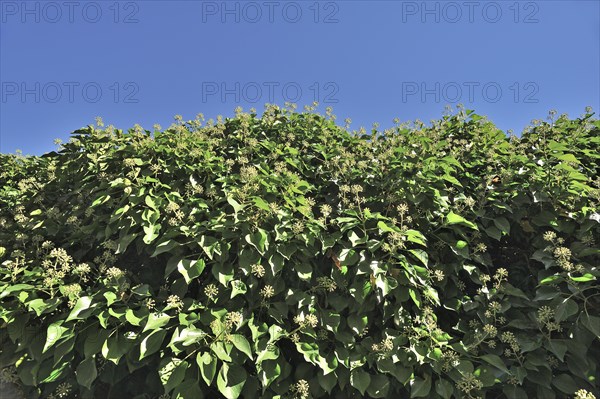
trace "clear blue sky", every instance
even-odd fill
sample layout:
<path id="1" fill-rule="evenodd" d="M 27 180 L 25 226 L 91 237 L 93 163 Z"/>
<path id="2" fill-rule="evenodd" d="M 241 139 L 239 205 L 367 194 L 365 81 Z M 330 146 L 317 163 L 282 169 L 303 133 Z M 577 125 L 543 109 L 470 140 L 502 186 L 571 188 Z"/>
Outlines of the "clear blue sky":
<path id="1" fill-rule="evenodd" d="M 332 105 L 341 125 L 346 117 L 352 118 L 352 129 L 378 122 L 381 128 L 392 126 L 392 119 L 428 121 L 442 117 L 445 104 L 461 104 L 491 118 L 502 130 L 512 129 L 518 134 L 533 119 L 544 119 L 551 108 L 577 118 L 588 105 L 600 112 L 600 0 L 555 1 L 331 1 L 114 1 L 0 1 L 0 151 L 9 154 L 20 148 L 25 154 L 41 154 L 54 149 L 53 138 L 68 140 L 70 132 L 93 122 L 96 115 L 119 128 L 130 128 L 137 122 L 149 130 L 155 122 L 167 128 L 176 113 L 192 120 L 199 111 L 207 117 L 232 116 L 235 106 L 263 108 L 268 101 L 282 105 L 287 99 L 298 103 L 300 109 L 317 98 L 320 112 Z"/>

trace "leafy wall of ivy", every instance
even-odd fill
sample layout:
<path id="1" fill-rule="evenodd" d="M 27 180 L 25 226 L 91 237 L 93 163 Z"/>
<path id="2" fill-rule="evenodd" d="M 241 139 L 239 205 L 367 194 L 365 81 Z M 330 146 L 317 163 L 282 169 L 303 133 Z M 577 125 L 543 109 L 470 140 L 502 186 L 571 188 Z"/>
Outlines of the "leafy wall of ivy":
<path id="1" fill-rule="evenodd" d="M 269 104 L 262 116 L 237 109 L 235 118 L 185 121 L 180 117 L 167 129 L 143 130 L 139 125 L 125 132 L 102 123 L 73 132 L 71 140 L 43 156 L 0 155 L 0 364 L 2 380 L 16 382 L 27 396 L 49 398 L 428 398 L 593 398 L 600 388 L 600 325 L 600 123 L 590 111 L 576 119 L 551 113 L 547 122 L 537 121 L 519 137 L 506 135 L 485 118 L 462 108 L 427 126 L 419 121 L 382 131 L 339 127 L 330 109 L 322 116 L 309 107 L 303 113 Z"/>

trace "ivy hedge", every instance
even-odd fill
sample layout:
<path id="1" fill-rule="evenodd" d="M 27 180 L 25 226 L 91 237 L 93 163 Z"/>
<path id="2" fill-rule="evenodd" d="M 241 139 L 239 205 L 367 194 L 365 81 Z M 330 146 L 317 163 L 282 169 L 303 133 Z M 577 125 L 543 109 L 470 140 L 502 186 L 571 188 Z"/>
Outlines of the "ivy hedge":
<path id="1" fill-rule="evenodd" d="M 282 108 L 269 104 L 262 116 L 237 109 L 234 118 L 184 121 L 179 115 L 168 129 L 143 130 L 139 125 L 125 132 L 101 122 L 73 132 L 70 140 L 44 156 L 0 155 L 0 364 L 2 380 L 17 383 L 28 397 L 59 398 L 448 398 L 594 398 L 600 387 L 600 269 L 600 123 L 589 109 L 577 119 L 551 112 L 547 121 L 536 121 L 518 137 L 505 134 L 484 117 L 462 108 L 427 125 L 419 121 L 400 124 L 384 131 L 350 130 L 337 124 L 330 108 L 323 116 L 310 107 L 299 113 L 289 104 Z"/>

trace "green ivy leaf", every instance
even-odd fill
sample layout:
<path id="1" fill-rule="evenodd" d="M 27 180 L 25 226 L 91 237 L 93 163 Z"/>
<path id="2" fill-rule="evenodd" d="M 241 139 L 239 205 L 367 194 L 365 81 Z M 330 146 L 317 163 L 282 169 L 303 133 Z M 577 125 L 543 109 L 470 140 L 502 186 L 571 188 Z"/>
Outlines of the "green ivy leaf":
<path id="1" fill-rule="evenodd" d="M 47 331 L 46 338 L 44 346 L 42 353 L 44 353 L 51 347 L 57 343 L 65 334 L 69 329 L 62 326 L 63 322 L 64 321 L 60 320 L 53 323 L 48 326 Z"/>
<path id="2" fill-rule="evenodd" d="M 383 221 L 379 221 L 377 225 L 379 229 L 380 229 L 384 232 L 399 232 L 398 229 L 388 225 L 388 224 Z M 339 218 L 338 219 L 339 221 Z"/>
<path id="3" fill-rule="evenodd" d="M 125 316 L 126 320 L 131 324 L 135 326 L 140 326 L 142 321 L 145 317 L 146 316 L 138 317 L 136 314 L 132 309 L 127 309 Z"/>
<path id="4" fill-rule="evenodd" d="M 38 298 L 28 302 L 27 303 L 28 308 L 35 311 L 36 315 L 39 316 L 45 313 L 48 313 L 54 310 L 61 302 L 59 298 L 55 297 L 56 298 L 49 299 L 43 300 L 45 299 Z"/>
<path id="5" fill-rule="evenodd" d="M 410 229 L 405 232 L 407 240 L 414 243 L 424 246 L 426 246 L 426 244 L 427 238 L 420 232 L 416 230 Z"/>
<path id="6" fill-rule="evenodd" d="M 485 229 L 485 233 L 486 231 L 487 235 L 493 238 L 498 241 L 500 241 L 502 238 L 502 231 L 496 227 L 494 226 L 490 226 L 486 228 Z"/>
<path id="7" fill-rule="evenodd" d="M 165 313 L 150 313 L 146 324 L 142 332 L 145 332 L 149 330 L 155 330 L 164 326 L 168 323 L 171 318 L 172 317 Z"/>
<path id="8" fill-rule="evenodd" d="M 207 386 L 211 386 L 213 380 L 216 373 L 217 359 L 208 352 L 203 352 L 197 354 L 196 360 L 202 375 L 203 380 L 206 382 Z"/>
<path id="9" fill-rule="evenodd" d="M 147 336 L 143 339 L 140 345 L 140 353 L 139 360 L 151 355 L 159 350 L 162 344 L 167 333 L 167 330 L 158 329 L 153 331 Z"/>
<path id="10" fill-rule="evenodd" d="M 493 220 L 494 223 L 496 227 L 506 234 L 510 234 L 510 222 L 504 217 L 498 217 Z"/>
<path id="11" fill-rule="evenodd" d="M 204 337 L 208 334 L 202 330 L 192 326 L 188 326 L 190 327 L 183 328 L 177 336 L 173 338 L 170 345 L 180 343 L 184 346 L 189 346 L 197 343 Z"/>
<path id="12" fill-rule="evenodd" d="M 505 364 L 499 356 L 492 354 L 486 354 L 479 357 L 487 363 L 508 374 L 510 374 L 510 373 Z"/>
<path id="13" fill-rule="evenodd" d="M 112 362 L 117 366 L 122 356 L 129 351 L 130 347 L 123 337 L 116 331 L 114 331 L 111 336 L 110 334 L 103 344 L 101 354 L 108 360 Z"/>
<path id="14" fill-rule="evenodd" d="M 165 392 L 169 392 L 177 386 L 184 380 L 186 371 L 189 366 L 187 362 L 180 359 L 174 358 L 166 358 L 161 361 L 159 372 L 159 377 L 164 387 Z"/>
<path id="15" fill-rule="evenodd" d="M 199 240 L 198 243 L 203 250 L 211 260 L 214 258 L 214 255 L 217 251 L 217 247 L 218 243 L 217 239 L 211 236 L 206 235 L 202 235 Z"/>
<path id="16" fill-rule="evenodd" d="M 419 249 L 410 249 L 409 252 L 415 256 L 426 268 L 428 264 L 428 256 L 427 252 Z"/>
<path id="17" fill-rule="evenodd" d="M 232 280 L 230 284 L 231 284 L 231 294 L 230 299 L 232 299 L 238 295 L 242 295 L 246 293 L 247 291 L 247 287 L 245 283 L 241 280 Z"/>
<path id="18" fill-rule="evenodd" d="M 359 244 L 363 244 L 367 242 L 368 237 L 367 236 L 359 237 L 352 229 L 348 234 L 348 238 L 352 244 L 353 247 L 357 247 Z"/>
<path id="19" fill-rule="evenodd" d="M 332 390 L 338 382 L 338 378 L 336 377 L 335 373 L 330 373 L 325 375 L 322 370 L 319 370 L 317 376 L 318 382 L 319 380 L 319 385 L 330 395 Z"/>
<path id="20" fill-rule="evenodd" d="M 237 399 L 241 393 L 247 378 L 247 374 L 245 369 L 237 365 L 228 365 L 227 363 L 223 363 L 217 377 L 217 386 L 220 393 L 228 399 Z"/>
<path id="21" fill-rule="evenodd" d="M 168 240 L 163 241 L 156 245 L 156 247 L 154 251 L 150 257 L 155 257 L 159 255 L 160 254 L 171 251 L 172 249 L 177 247 L 181 245 L 180 243 L 176 241 L 171 239 L 166 239 Z"/>
<path id="22" fill-rule="evenodd" d="M 255 204 L 258 208 L 268 212 L 272 211 L 271 210 L 268 203 L 266 201 L 259 197 L 252 197 L 253 200 Z"/>
<path id="23" fill-rule="evenodd" d="M 553 339 L 549 341 L 550 351 L 561 361 L 563 361 L 564 356 L 566 353 L 568 349 L 567 343 L 566 343 L 562 340 Z"/>
<path id="24" fill-rule="evenodd" d="M 102 195 L 92 202 L 91 207 L 92 208 L 99 206 L 104 203 L 105 203 L 110 200 L 111 196 L 107 194 L 103 195 Z"/>
<path id="25" fill-rule="evenodd" d="M 578 159 L 572 154 L 570 153 L 566 153 L 568 154 L 562 154 L 557 156 L 557 159 L 564 161 L 568 163 L 575 163 L 579 164 L 580 163 Z"/>
<path id="26" fill-rule="evenodd" d="M 530 398 L 524 390 L 518 386 L 506 384 L 503 389 L 503 393 L 508 397 L 506 398 L 515 399 L 530 399 Z"/>
<path id="27" fill-rule="evenodd" d="M 579 308 L 576 302 L 571 299 L 566 298 L 556 308 L 555 315 L 555 319 L 558 323 L 568 319 L 571 316 L 578 313 Z"/>
<path id="28" fill-rule="evenodd" d="M 252 245 L 258 250 L 260 254 L 264 254 L 266 248 L 268 248 L 268 244 L 267 240 L 268 234 L 264 229 L 258 228 L 256 232 L 252 234 L 248 234 L 245 236 L 245 240 Z"/>
<path id="29" fill-rule="evenodd" d="M 345 319 L 348 325 L 356 335 L 361 334 L 364 330 L 368 323 L 368 316 L 364 315 L 355 314 L 351 314 Z"/>
<path id="30" fill-rule="evenodd" d="M 205 263 L 203 259 L 193 260 L 187 259 L 183 259 L 178 262 L 177 267 L 178 270 L 188 284 L 194 279 L 201 275 L 205 267 Z"/>
<path id="31" fill-rule="evenodd" d="M 387 398 L 389 394 L 390 386 L 390 381 L 388 377 L 384 375 L 380 374 L 376 374 L 371 377 L 371 381 L 367 389 L 368 395 L 373 398 Z"/>
<path id="32" fill-rule="evenodd" d="M 574 277 L 569 275 L 570 280 L 577 282 L 582 282 L 595 281 L 596 279 L 597 278 L 593 275 L 589 273 L 587 273 L 582 276 L 578 277 Z"/>
<path id="33" fill-rule="evenodd" d="M 551 379 L 552 384 L 565 394 L 571 395 L 575 392 L 580 388 L 579 386 L 570 375 L 562 373 L 556 376 Z"/>
<path id="34" fill-rule="evenodd" d="M 107 301 L 107 306 L 109 306 L 113 304 L 117 299 L 117 297 L 116 293 L 109 291 L 107 293 L 106 291 L 103 295 Z"/>
<path id="35" fill-rule="evenodd" d="M 158 211 L 159 209 L 157 204 L 154 198 L 149 195 L 146 195 L 145 198 L 145 203 L 146 205 L 154 210 Z"/>
<path id="36" fill-rule="evenodd" d="M 371 381 L 371 377 L 369 373 L 361 370 L 356 369 L 351 371 L 350 378 L 350 384 L 360 392 L 363 397 Z"/>
<path id="37" fill-rule="evenodd" d="M 196 399 L 204 397 L 200 386 L 196 378 L 192 378 L 190 379 L 186 379 L 180 384 L 175 387 L 173 392 L 172 397 L 179 399 Z"/>
<path id="38" fill-rule="evenodd" d="M 586 328 L 596 336 L 596 338 L 600 338 L 600 317 L 587 314 L 583 314 L 581 317 L 582 323 Z"/>
<path id="39" fill-rule="evenodd" d="M 87 317 L 86 314 L 81 315 L 85 311 L 91 308 L 96 308 L 97 304 L 91 307 L 90 305 L 92 304 L 93 298 L 89 296 L 83 296 L 78 299 L 66 320 L 67 321 L 78 319 L 84 319 Z M 88 316 L 90 312 L 86 312 Z"/>
<path id="40" fill-rule="evenodd" d="M 557 275 L 552 275 L 543 279 L 539 282 L 539 285 L 544 285 L 555 284 L 563 280 L 563 278 L 561 275 L 555 274 Z"/>
<path id="41" fill-rule="evenodd" d="M 35 286 L 28 284 L 16 284 L 12 285 L 13 284 L 10 285 L 2 288 L 2 291 L 0 291 L 0 299 L 4 298 L 5 297 L 14 292 L 31 289 L 35 289 Z"/>
<path id="42" fill-rule="evenodd" d="M 451 398 L 453 393 L 454 393 L 454 385 L 450 382 L 444 379 L 440 379 L 436 381 L 435 388 L 436 393 L 437 393 L 444 399 L 449 399 Z"/>
<path id="43" fill-rule="evenodd" d="M 234 199 L 228 196 L 227 201 L 233 208 L 236 215 L 240 211 L 244 208 L 244 205 L 243 205 L 239 203 Z"/>
<path id="44" fill-rule="evenodd" d="M 410 297 L 418 308 L 422 307 L 421 306 L 421 300 L 420 295 L 417 291 L 410 287 L 408 289 Z"/>
<path id="45" fill-rule="evenodd" d="M 224 362 L 230 362 L 233 360 L 230 356 L 230 351 L 226 348 L 224 343 L 219 341 L 217 342 L 213 342 L 210 346 L 210 347 L 212 351 L 218 358 L 220 360 Z"/>
<path id="46" fill-rule="evenodd" d="M 456 214 L 455 213 L 451 211 L 446 217 L 446 222 L 448 225 L 452 225 L 459 224 L 470 228 L 474 230 L 478 230 L 477 225 L 467 220 L 461 216 Z"/>
<path id="47" fill-rule="evenodd" d="M 137 233 L 131 233 L 133 234 L 128 234 L 123 236 L 118 239 L 117 244 L 117 248 L 115 252 L 116 254 L 120 254 L 124 253 L 132 241 L 140 235 Z"/>
<path id="48" fill-rule="evenodd" d="M 81 362 L 78 366 L 76 370 L 76 378 L 78 383 L 88 389 L 91 389 L 92 384 L 95 380 L 97 376 L 96 361 L 94 357 L 88 357 Z"/>
<path id="49" fill-rule="evenodd" d="M 150 244 L 159 236 L 158 232 L 162 226 L 158 225 L 152 225 L 152 224 L 148 226 L 143 226 L 143 229 L 145 234 L 143 238 L 143 242 L 148 245 Z"/>
<path id="50" fill-rule="evenodd" d="M 468 244 L 466 241 L 462 240 L 458 240 L 454 246 L 452 246 L 452 250 L 458 255 L 466 259 L 470 259 L 469 252 Z"/>
<path id="51" fill-rule="evenodd" d="M 272 382 L 276 380 L 281 374 L 281 367 L 277 359 L 268 359 L 261 362 L 259 369 L 259 377 L 262 384 L 264 390 L 270 386 Z"/>
<path id="52" fill-rule="evenodd" d="M 243 353 L 247 355 L 250 360 L 252 360 L 253 359 L 251 346 L 250 345 L 248 341 L 243 335 L 237 334 L 232 334 L 230 337 L 231 341 L 235 347 Z"/>
<path id="53" fill-rule="evenodd" d="M 70 362 L 66 361 L 61 363 L 57 366 L 53 367 L 47 377 L 44 378 L 42 377 L 46 374 L 41 369 L 39 375 L 44 379 L 42 379 L 41 383 L 48 383 L 53 382 L 58 380 L 65 374 L 68 369 L 68 366 L 71 366 Z"/>
<path id="54" fill-rule="evenodd" d="M 432 382 L 430 375 L 426 374 L 424 379 L 416 376 L 411 386 L 411 398 L 423 397 L 427 397 L 430 393 Z"/>

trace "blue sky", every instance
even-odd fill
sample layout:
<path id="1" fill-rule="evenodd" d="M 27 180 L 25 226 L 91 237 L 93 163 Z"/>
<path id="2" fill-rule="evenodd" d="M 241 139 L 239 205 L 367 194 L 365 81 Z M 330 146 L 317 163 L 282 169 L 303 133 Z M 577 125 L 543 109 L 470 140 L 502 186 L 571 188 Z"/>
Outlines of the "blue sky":
<path id="1" fill-rule="evenodd" d="M 137 123 L 150 130 L 155 122 L 167 128 L 177 113 L 190 120 L 200 111 L 207 117 L 232 116 L 237 105 L 262 111 L 265 103 L 296 102 L 300 108 L 318 99 L 320 112 L 331 105 L 341 125 L 347 116 L 353 120 L 351 128 L 368 127 L 379 121 L 381 129 L 392 125 L 392 119 L 428 121 L 442 117 L 445 105 L 462 104 L 488 117 L 504 130 L 512 129 L 518 134 L 533 119 L 545 119 L 551 108 L 577 118 L 588 105 L 600 111 L 600 0 L 556 1 L 212 1 L 13 1 L 1 0 L 0 5 L 0 152 L 11 153 L 20 148 L 25 154 L 41 154 L 54 149 L 53 138 L 68 140 L 70 132 L 91 123 L 100 115 L 107 124 L 126 129 Z"/>

